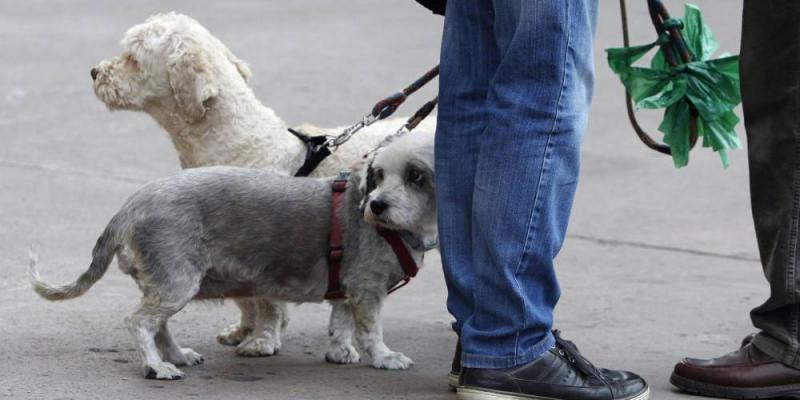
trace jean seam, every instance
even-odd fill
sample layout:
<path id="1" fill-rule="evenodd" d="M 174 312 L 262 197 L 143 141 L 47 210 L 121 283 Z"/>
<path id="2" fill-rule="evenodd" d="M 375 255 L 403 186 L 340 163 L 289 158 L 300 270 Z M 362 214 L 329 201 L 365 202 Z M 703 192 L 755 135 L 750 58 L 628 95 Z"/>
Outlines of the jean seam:
<path id="1" fill-rule="evenodd" d="M 786 281 L 787 299 L 789 304 L 790 330 L 789 346 L 792 353 L 792 364 L 796 364 L 798 359 L 800 343 L 798 340 L 798 320 L 799 316 L 796 292 L 797 285 L 795 281 L 797 275 L 796 270 L 797 266 L 798 242 L 798 233 L 800 222 L 800 181 L 798 178 L 800 174 L 800 163 L 795 162 L 793 177 L 793 199 L 791 221 L 786 270 Z M 800 155 L 800 145 L 798 142 L 797 127 L 796 127 L 794 140 L 795 160 L 798 160 Z"/>
<path id="2" fill-rule="evenodd" d="M 786 286 L 788 302 L 790 305 L 790 336 L 789 343 L 792 354 L 792 364 L 796 364 L 798 357 L 798 347 L 800 347 L 800 343 L 798 343 L 798 310 L 797 297 L 795 291 L 797 286 L 795 281 L 796 277 L 798 237 L 798 226 L 800 223 L 800 181 L 798 181 L 798 175 L 800 175 L 800 163 L 795 162 L 793 177 L 793 197 L 792 220 L 789 241 L 787 260 L 786 277 Z M 797 134 L 795 134 L 794 147 L 795 145 L 795 161 L 800 153 Z"/>
<path id="3" fill-rule="evenodd" d="M 531 250 L 536 222 L 539 218 L 539 211 L 541 199 L 541 189 L 544 181 L 547 176 L 549 162 L 552 154 L 552 145 L 551 141 L 559 121 L 566 81 L 568 74 L 567 62 L 569 57 L 569 52 L 571 36 L 571 30 L 569 8 L 569 1 L 565 1 L 565 24 L 567 33 L 566 35 L 565 52 L 563 62 L 564 69 L 557 101 L 555 107 L 555 115 L 553 119 L 553 123 L 547 137 L 544 154 L 540 168 L 540 172 L 536 187 L 536 194 L 529 219 L 526 237 L 526 242 L 513 275 L 515 285 L 518 291 L 521 291 L 521 286 L 519 282 L 518 275 L 527 255 Z M 525 313 L 526 301 L 524 297 L 520 296 L 522 301 L 522 313 L 525 317 L 521 329 L 517 331 L 515 336 L 514 351 L 515 357 L 518 353 L 520 332 L 526 329 L 528 322 L 527 314 Z"/>

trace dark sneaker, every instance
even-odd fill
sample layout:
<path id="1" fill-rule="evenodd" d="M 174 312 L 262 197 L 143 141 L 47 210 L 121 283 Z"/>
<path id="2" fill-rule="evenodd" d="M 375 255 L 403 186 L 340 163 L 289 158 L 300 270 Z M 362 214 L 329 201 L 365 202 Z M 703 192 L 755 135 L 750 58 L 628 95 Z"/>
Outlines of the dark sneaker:
<path id="1" fill-rule="evenodd" d="M 461 370 L 461 348 L 460 341 L 458 341 L 455 351 L 454 357 L 452 363 L 450 372 L 448 375 L 448 385 L 452 391 L 458 389 Z"/>
<path id="2" fill-rule="evenodd" d="M 556 346 L 537 359 L 525 365 L 504 369 L 484 369 L 462 368 L 458 397 L 461 400 L 518 400 L 527 399 L 550 400 L 647 400 L 649 396 L 649 388 L 646 382 L 639 376 L 629 372 L 596 368 L 580 354 L 576 346 L 571 342 L 561 338 L 555 330 Z"/>
<path id="3" fill-rule="evenodd" d="M 785 365 L 764 353 L 748 341 L 738 350 L 716 359 L 706 360 L 687 358 L 676 365 L 670 381 L 673 385 L 686 392 L 700 395 L 734 399 L 758 399 L 789 398 L 800 399 L 800 370 Z"/>

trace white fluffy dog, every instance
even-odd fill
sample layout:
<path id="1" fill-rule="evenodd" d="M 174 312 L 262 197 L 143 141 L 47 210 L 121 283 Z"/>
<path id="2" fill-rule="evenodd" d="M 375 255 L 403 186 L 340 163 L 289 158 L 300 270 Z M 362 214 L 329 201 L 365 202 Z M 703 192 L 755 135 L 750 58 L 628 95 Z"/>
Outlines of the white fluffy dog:
<path id="1" fill-rule="evenodd" d="M 258 100 L 246 82 L 251 73 L 246 63 L 239 59 L 219 40 L 192 18 L 174 12 L 153 16 L 128 30 L 121 42 L 124 50 L 121 55 L 103 61 L 91 70 L 95 94 L 111 110 L 142 111 L 152 116 L 168 133 L 178 153 L 182 168 L 219 165 L 266 168 L 285 174 L 293 174 L 304 162 L 306 146 L 287 131 L 287 124 Z M 285 304 L 263 300 L 241 299 L 236 301 L 242 312 L 241 322 L 226 329 L 217 338 L 220 343 L 237 345 L 237 354 L 248 356 L 262 356 L 275 354 L 281 346 L 280 332 L 288 320 Z M 393 119 L 375 123 L 359 132 L 318 167 L 313 176 L 331 176 L 346 168 L 402 125 L 403 119 Z M 339 129 L 321 129 L 305 125 L 299 129 L 316 134 L 337 134 Z M 416 129 L 432 132 L 434 128 L 433 122 L 428 120 Z M 266 326 L 263 331 L 253 329 L 256 325 Z"/>

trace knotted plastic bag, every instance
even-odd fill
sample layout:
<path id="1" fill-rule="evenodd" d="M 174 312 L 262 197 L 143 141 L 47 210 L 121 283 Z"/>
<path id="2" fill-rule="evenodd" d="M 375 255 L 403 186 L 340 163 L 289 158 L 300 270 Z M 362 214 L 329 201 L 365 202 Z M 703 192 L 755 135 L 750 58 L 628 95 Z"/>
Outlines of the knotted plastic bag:
<path id="1" fill-rule="evenodd" d="M 726 150 L 741 148 L 740 142 L 734 129 L 740 119 L 732 111 L 741 101 L 738 69 L 739 57 L 723 54 L 720 58 L 710 59 L 719 46 L 710 30 L 704 23 L 699 8 L 688 3 L 685 7 L 685 15 L 680 21 L 685 42 L 693 61 L 673 68 L 666 61 L 661 48 L 656 52 L 648 68 L 633 65 L 652 49 L 669 38 L 663 36 L 650 45 L 606 49 L 609 66 L 617 74 L 638 108 L 651 109 L 665 108 L 664 118 L 658 129 L 664 133 L 663 141 L 670 147 L 675 167 L 682 167 L 688 164 L 690 147 L 690 103 L 698 111 L 697 128 L 698 138 L 702 137 L 702 145 L 718 152 L 725 167 L 729 165 Z"/>

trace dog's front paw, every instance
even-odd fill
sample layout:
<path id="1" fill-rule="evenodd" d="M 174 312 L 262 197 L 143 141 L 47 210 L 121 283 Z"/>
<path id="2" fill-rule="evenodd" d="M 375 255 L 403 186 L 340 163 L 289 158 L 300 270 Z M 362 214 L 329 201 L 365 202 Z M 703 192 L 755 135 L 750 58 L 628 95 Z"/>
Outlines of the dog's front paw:
<path id="1" fill-rule="evenodd" d="M 271 356 L 277 354 L 279 350 L 280 344 L 276 341 L 270 338 L 248 336 L 237 346 L 236 353 L 241 356 L 252 357 L 258 357 Z"/>
<path id="2" fill-rule="evenodd" d="M 404 370 L 409 368 L 413 365 L 413 361 L 402 353 L 398 352 L 392 352 L 380 357 L 376 357 L 373 361 L 373 367 L 380 369 L 395 370 Z"/>
<path id="3" fill-rule="evenodd" d="M 165 362 L 158 362 L 160 363 L 146 365 L 144 369 L 145 378 L 149 379 L 166 380 L 176 380 L 184 378 L 184 373 L 171 363 Z"/>
<path id="4" fill-rule="evenodd" d="M 357 350 L 351 345 L 343 345 L 335 349 L 328 351 L 325 356 L 326 361 L 330 363 L 341 364 L 352 364 L 360 362 L 360 356 Z"/>
<path id="5" fill-rule="evenodd" d="M 238 324 L 232 324 L 222 331 L 217 337 L 217 341 L 221 344 L 226 345 L 230 345 L 235 346 L 240 344 L 252 331 L 252 329 L 247 327 L 242 327 Z"/>

